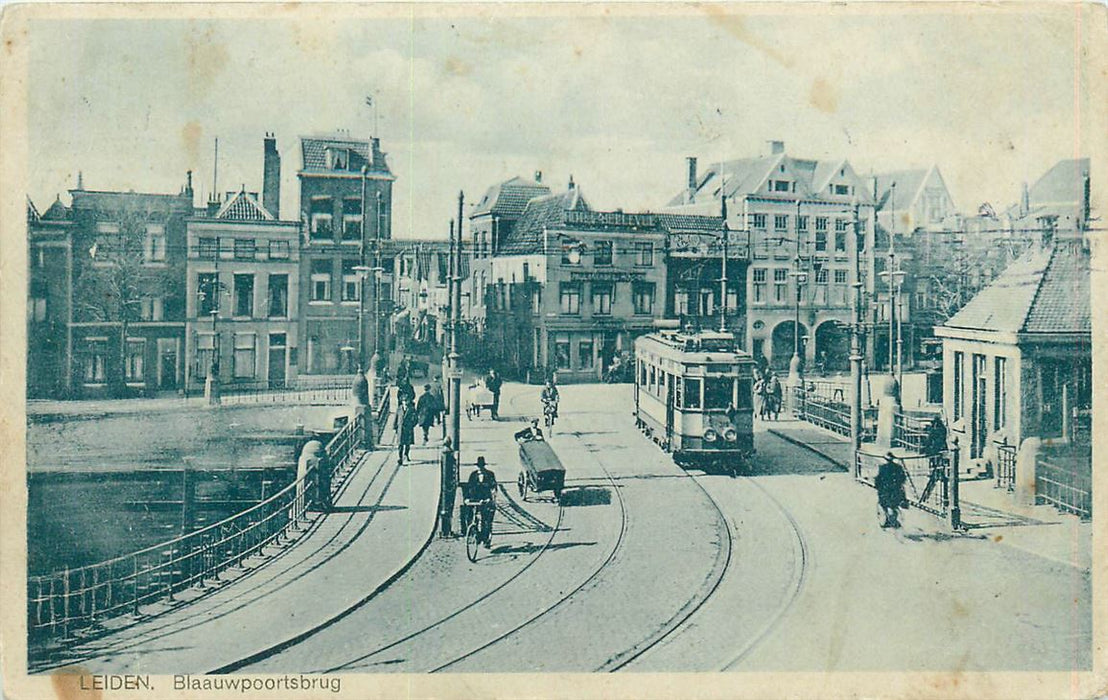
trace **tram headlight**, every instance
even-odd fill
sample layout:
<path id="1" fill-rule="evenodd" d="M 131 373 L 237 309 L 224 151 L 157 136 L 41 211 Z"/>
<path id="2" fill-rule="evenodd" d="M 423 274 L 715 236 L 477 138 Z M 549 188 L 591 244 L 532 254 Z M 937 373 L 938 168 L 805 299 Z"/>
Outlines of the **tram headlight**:
<path id="1" fill-rule="evenodd" d="M 717 432 L 713 428 L 709 428 L 705 430 L 703 437 L 706 442 L 715 442 L 719 437 Z"/>
<path id="2" fill-rule="evenodd" d="M 732 427 L 728 427 L 724 432 L 724 437 L 726 441 L 731 442 L 735 442 L 737 439 L 737 433 L 736 429 Z"/>

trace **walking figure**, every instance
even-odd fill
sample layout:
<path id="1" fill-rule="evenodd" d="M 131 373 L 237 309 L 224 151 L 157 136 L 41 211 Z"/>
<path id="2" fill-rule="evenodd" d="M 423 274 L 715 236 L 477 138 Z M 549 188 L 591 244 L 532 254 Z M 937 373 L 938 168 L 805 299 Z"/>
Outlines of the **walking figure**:
<path id="1" fill-rule="evenodd" d="M 398 465 L 403 465 L 406 458 L 410 461 L 410 449 L 414 441 L 415 428 L 418 422 L 417 413 L 411 400 L 407 398 L 398 408 L 394 421 L 394 428 L 397 434 L 398 454 Z"/>
<path id="2" fill-rule="evenodd" d="M 422 429 L 423 433 L 423 444 L 427 444 L 429 437 L 429 430 L 441 412 L 441 405 L 438 400 L 432 392 L 432 388 L 430 384 L 424 384 L 424 393 L 420 395 L 415 407 L 418 424 Z"/>
<path id="3" fill-rule="evenodd" d="M 491 417 L 495 420 L 499 420 L 499 405 L 501 389 L 503 381 L 495 369 L 490 369 L 485 379 L 486 388 L 492 393 Z"/>
<path id="4" fill-rule="evenodd" d="M 875 481 L 875 485 L 878 496 L 878 504 L 883 512 L 884 518 L 882 528 L 900 528 L 899 508 L 907 508 L 908 502 L 904 487 L 907 477 L 903 467 L 896 461 L 895 455 L 891 452 L 887 452 L 884 462 L 880 466 Z"/>

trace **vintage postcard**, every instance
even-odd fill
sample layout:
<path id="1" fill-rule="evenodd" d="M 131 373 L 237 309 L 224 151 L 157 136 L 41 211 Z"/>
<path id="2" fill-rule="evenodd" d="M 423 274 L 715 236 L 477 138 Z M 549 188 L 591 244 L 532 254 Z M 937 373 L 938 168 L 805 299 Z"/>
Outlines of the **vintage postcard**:
<path id="1" fill-rule="evenodd" d="M 0 142 L 3 436 L 2 692 L 11 699 L 417 698 L 1092 698 L 1105 695 L 1104 494 L 1094 485 L 1104 466 L 1105 220 L 1108 202 L 1108 12 L 1102 3 L 529 3 L 7 5 L 2 16 Z"/>

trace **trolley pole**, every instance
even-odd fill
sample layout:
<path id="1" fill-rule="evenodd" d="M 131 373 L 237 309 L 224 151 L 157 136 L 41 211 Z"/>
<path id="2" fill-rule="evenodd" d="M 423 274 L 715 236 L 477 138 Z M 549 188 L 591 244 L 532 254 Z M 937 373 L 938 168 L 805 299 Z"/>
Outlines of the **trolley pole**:
<path id="1" fill-rule="evenodd" d="M 720 305 L 721 310 L 720 317 L 720 333 L 726 332 L 726 319 L 728 294 L 727 285 L 727 270 L 728 254 L 727 245 L 728 233 L 726 199 L 725 193 L 721 197 L 721 212 L 722 224 L 721 241 L 722 245 Z"/>
<path id="2" fill-rule="evenodd" d="M 861 337 L 862 323 L 862 287 L 860 265 L 859 236 L 859 206 L 856 201 L 853 206 L 853 227 L 854 239 L 852 248 L 853 254 L 853 316 L 851 326 L 851 337 L 850 356 L 852 393 L 851 391 L 850 429 L 854 463 L 851 467 L 856 479 L 859 477 L 857 462 L 857 452 L 860 448 L 862 415 L 861 397 L 862 393 L 862 373 L 861 369 L 862 359 Z"/>

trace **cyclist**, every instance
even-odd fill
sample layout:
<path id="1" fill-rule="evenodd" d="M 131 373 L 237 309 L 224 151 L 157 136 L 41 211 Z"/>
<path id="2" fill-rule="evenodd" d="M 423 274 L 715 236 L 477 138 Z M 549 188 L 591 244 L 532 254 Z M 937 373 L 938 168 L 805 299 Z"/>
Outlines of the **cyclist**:
<path id="1" fill-rule="evenodd" d="M 558 414 L 559 393 L 554 383 L 553 379 L 548 379 L 541 393 L 541 400 L 543 404 L 543 411 L 549 425 L 552 426 Z"/>
<path id="2" fill-rule="evenodd" d="M 907 499 L 904 488 L 907 477 L 904 468 L 897 462 L 894 454 L 890 451 L 886 455 L 885 460 L 880 466 L 874 483 L 878 494 L 878 503 L 884 514 L 883 528 L 900 528 L 899 509 L 907 506 Z"/>
<path id="3" fill-rule="evenodd" d="M 482 516 L 483 529 L 478 534 L 478 538 L 487 550 L 490 546 L 492 525 L 495 511 L 495 493 L 497 484 L 495 474 L 487 468 L 484 456 L 479 456 L 476 461 L 476 469 L 470 474 L 465 487 L 465 504 L 462 509 L 462 524 L 463 532 L 467 531 L 473 516 L 473 508 L 478 508 Z"/>

